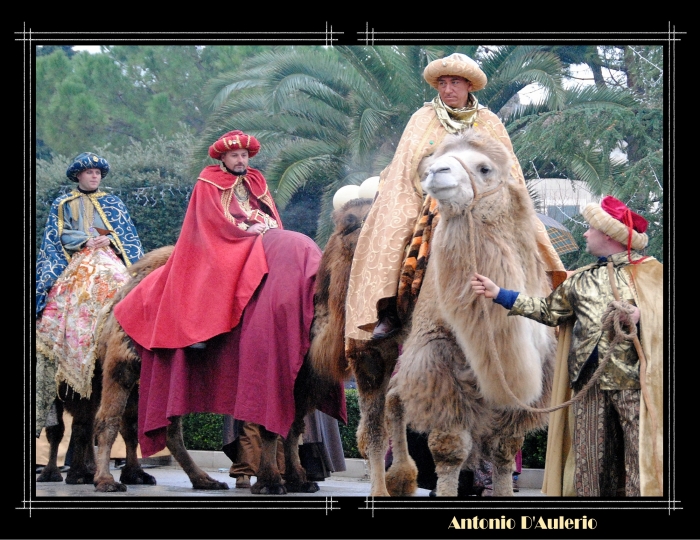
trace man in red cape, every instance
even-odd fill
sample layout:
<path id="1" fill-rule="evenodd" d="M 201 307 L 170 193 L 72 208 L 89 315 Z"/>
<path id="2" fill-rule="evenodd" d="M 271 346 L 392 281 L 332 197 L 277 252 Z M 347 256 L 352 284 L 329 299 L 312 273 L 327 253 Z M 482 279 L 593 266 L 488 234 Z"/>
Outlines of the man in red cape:
<path id="1" fill-rule="evenodd" d="M 316 273 L 322 252 L 311 239 L 297 232 L 283 230 L 281 220 L 261 171 L 248 167 L 248 158 L 258 153 L 261 144 L 253 137 L 237 130 L 224 134 L 209 148 L 209 156 L 222 162 L 203 169 L 195 185 L 178 240 L 168 262 L 145 278 L 114 309 L 115 316 L 127 334 L 136 342 L 142 360 L 139 405 L 139 440 L 144 458 L 164 448 L 169 418 L 195 412 L 225 413 L 239 420 L 260 424 L 286 437 L 295 415 L 293 385 L 309 346 Z M 335 418 L 347 422 L 343 389 L 342 385 L 319 409 Z"/>

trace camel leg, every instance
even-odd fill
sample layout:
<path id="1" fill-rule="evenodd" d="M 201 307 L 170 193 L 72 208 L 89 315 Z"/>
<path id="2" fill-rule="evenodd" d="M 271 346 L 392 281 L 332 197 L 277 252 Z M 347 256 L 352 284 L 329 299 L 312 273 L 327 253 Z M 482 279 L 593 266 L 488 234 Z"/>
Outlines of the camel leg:
<path id="1" fill-rule="evenodd" d="M 171 453 L 190 479 L 194 489 L 211 490 L 226 490 L 230 488 L 227 483 L 215 480 L 196 464 L 185 447 L 182 432 L 182 423 L 180 417 L 174 417 L 171 424 L 167 428 L 167 446 Z"/>
<path id="2" fill-rule="evenodd" d="M 398 345 L 394 342 L 375 344 L 371 342 L 358 342 L 350 339 L 351 345 L 348 350 L 348 360 L 354 372 L 357 384 L 360 413 L 360 420 L 357 433 L 358 449 L 368 461 L 370 476 L 370 496 L 391 496 L 386 488 L 385 473 L 385 456 L 388 446 L 388 435 L 385 423 L 385 400 L 390 377 L 398 358 Z"/>
<path id="3" fill-rule="evenodd" d="M 513 437 L 501 440 L 494 452 L 492 461 L 493 469 L 493 495 L 496 496 L 510 497 L 514 496 L 512 475 L 513 467 L 513 462 L 516 452 L 521 448 L 524 441 L 524 437 Z"/>
<path id="4" fill-rule="evenodd" d="M 472 449 L 473 441 L 468 431 L 443 431 L 433 430 L 428 437 L 428 444 L 436 466 L 437 481 L 436 492 L 437 496 L 445 496 L 454 497 L 458 496 L 459 475 L 462 466 Z"/>
<path id="5" fill-rule="evenodd" d="M 258 470 L 256 483 L 251 486 L 251 493 L 255 494 L 278 495 L 285 495 L 287 490 L 277 465 L 277 446 L 279 438 L 277 434 L 267 430 L 262 424 L 260 427 L 260 433 L 262 444 L 260 464 Z M 294 444 L 291 440 L 289 444 Z"/>
<path id="6" fill-rule="evenodd" d="M 131 341 L 119 326 L 108 334 L 109 338 L 103 349 L 100 345 L 102 364 L 102 387 L 100 403 L 95 420 L 95 431 L 97 442 L 97 469 L 93 483 L 99 492 L 127 491 L 126 485 L 115 480 L 109 469 L 111 450 L 114 442 L 124 422 L 125 415 L 129 416 L 129 423 L 136 424 L 136 414 L 137 386 L 140 376 L 140 359 L 135 350 Z M 123 434 L 127 448 L 127 459 L 129 454 L 129 446 L 134 445 L 134 453 L 132 460 L 136 461 L 136 447 L 137 441 L 136 426 L 125 429 Z"/>
<path id="7" fill-rule="evenodd" d="M 388 446 L 388 435 L 385 425 L 385 392 L 380 389 L 372 392 L 366 390 L 364 393 L 358 392 L 358 397 L 360 412 L 360 420 L 357 433 L 358 448 L 363 456 L 367 459 L 370 475 L 370 496 L 391 496 L 386 488 L 385 469 L 385 457 Z"/>
<path id="8" fill-rule="evenodd" d="M 60 400 L 55 400 L 58 423 L 59 424 L 45 428 L 46 435 L 49 445 L 49 457 L 48 462 L 36 480 L 38 482 L 63 482 L 63 477 L 57 465 L 57 459 L 59 446 L 65 431 L 65 427 L 63 419 L 63 406 Z"/>
<path id="9" fill-rule="evenodd" d="M 318 483 L 307 480 L 306 472 L 301 464 L 299 456 L 299 439 L 305 429 L 304 416 L 297 412 L 297 416 L 294 421 L 287 437 L 284 441 L 285 455 L 285 485 L 287 492 L 294 493 L 298 492 L 303 493 L 314 493 L 320 490 Z"/>
<path id="10" fill-rule="evenodd" d="M 393 496 L 401 496 L 412 495 L 417 489 L 417 482 L 418 470 L 415 462 L 409 454 L 406 433 L 406 424 L 403 404 L 399 395 L 395 388 L 388 391 L 386 402 L 387 414 L 387 422 L 389 426 L 392 445 L 392 465 L 386 473 L 386 482 L 389 493 Z"/>
<path id="11" fill-rule="evenodd" d="M 95 420 L 95 430 L 97 442 L 97 468 L 93 482 L 98 492 L 106 492 L 127 491 L 127 486 L 115 480 L 109 469 L 111 449 L 120 429 L 125 409 L 133 386 L 124 386 L 129 383 L 125 380 L 121 383 L 113 377 L 105 375 L 103 382 L 103 392 L 101 402 Z M 138 375 L 131 372 L 131 378 L 134 386 L 138 379 Z M 120 370 L 123 375 L 132 370 Z"/>
<path id="12" fill-rule="evenodd" d="M 285 485 L 287 492 L 314 493 L 320 490 L 318 483 L 309 481 L 299 458 L 299 440 L 305 429 L 305 416 L 313 411 L 320 397 L 328 394 L 336 383 L 319 376 L 311 367 L 307 356 L 304 361 L 295 381 L 294 393 L 295 405 L 295 418 L 288 434 L 284 440 L 285 458 Z"/>
<path id="13" fill-rule="evenodd" d="M 72 416 L 72 429 L 71 438 L 73 449 L 70 466 L 66 476 L 66 484 L 92 484 L 96 468 L 94 446 L 94 425 L 96 410 L 97 398 L 93 397 L 89 399 L 74 399 L 66 403 L 65 407 Z"/>
<path id="14" fill-rule="evenodd" d="M 121 472 L 120 479 L 121 484 L 138 485 L 156 485 L 156 479 L 151 475 L 144 471 L 139 461 L 137 452 L 138 440 L 138 392 L 134 388 L 129 395 L 125 411 L 123 415 L 120 432 L 125 442 L 126 450 L 126 462 Z"/>

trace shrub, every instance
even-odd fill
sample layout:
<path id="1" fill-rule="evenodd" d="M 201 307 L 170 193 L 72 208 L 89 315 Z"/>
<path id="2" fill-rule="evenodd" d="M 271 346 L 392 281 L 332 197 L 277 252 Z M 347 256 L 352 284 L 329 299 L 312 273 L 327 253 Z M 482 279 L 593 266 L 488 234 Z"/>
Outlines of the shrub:
<path id="1" fill-rule="evenodd" d="M 209 450 L 218 451 L 222 450 L 223 442 L 223 416 L 218 414 L 208 413 L 193 413 L 182 416 L 183 435 L 185 447 L 190 450 Z"/>
<path id="2" fill-rule="evenodd" d="M 522 449 L 522 466 L 525 468 L 544 468 L 547 443 L 547 436 L 548 432 L 546 428 L 544 429 L 531 432 L 526 436 Z"/>
<path id="3" fill-rule="evenodd" d="M 347 426 L 339 422 L 340 434 L 345 457 L 348 458 L 360 458 L 362 457 L 357 447 L 357 442 L 356 435 L 360 417 L 358 394 L 357 389 L 345 389 L 346 399 L 346 404 L 348 420 Z"/>

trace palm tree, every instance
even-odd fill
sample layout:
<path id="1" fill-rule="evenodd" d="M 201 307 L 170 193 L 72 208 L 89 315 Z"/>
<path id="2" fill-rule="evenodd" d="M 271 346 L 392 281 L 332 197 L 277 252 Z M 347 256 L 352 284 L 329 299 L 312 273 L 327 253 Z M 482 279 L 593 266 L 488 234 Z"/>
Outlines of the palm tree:
<path id="1" fill-rule="evenodd" d="M 609 86 L 596 70 L 593 70 L 595 85 L 570 87 L 565 93 L 562 107 L 555 110 L 535 104 L 510 111 L 504 119 L 519 159 L 527 177 L 549 177 L 570 178 L 584 181 L 592 192 L 600 195 L 611 194 L 619 198 L 650 221 L 650 243 L 646 251 L 663 261 L 663 119 L 660 100 L 653 100 L 653 92 L 640 91 L 640 78 L 635 78 L 635 83 L 628 88 L 620 83 L 620 77 Z M 580 51 L 568 46 L 561 57 L 565 65 L 568 57 L 585 60 L 587 65 L 604 65 L 603 61 L 592 57 L 591 47 L 582 46 Z M 573 267 L 587 263 L 585 254 L 576 259 L 567 260 L 568 266 Z M 618 55 L 627 63 L 624 67 L 628 72 L 635 67 L 629 65 L 629 55 L 623 50 Z M 567 224 L 576 235 L 582 233 L 582 225 L 572 222 Z M 658 52 L 650 48 L 641 52 L 653 55 Z M 652 85 L 660 75 L 653 73 Z M 607 65 L 611 65 L 608 51 Z"/>
<path id="2" fill-rule="evenodd" d="M 540 47 L 508 47 L 485 50 L 475 46 L 342 46 L 332 48 L 310 47 L 284 47 L 271 49 L 251 59 L 238 72 L 221 75 L 207 86 L 206 97 L 213 109 L 202 143 L 195 151 L 195 156 L 206 156 L 207 143 L 230 129 L 241 129 L 258 137 L 264 145 L 266 154 L 265 173 L 278 204 L 282 209 L 300 189 L 321 190 L 323 195 L 316 239 L 323 246 L 331 231 L 330 215 L 333 195 L 340 186 L 359 183 L 368 177 L 377 175 L 390 162 L 403 129 L 411 114 L 434 96 L 435 92 L 422 78 L 423 69 L 430 61 L 455 52 L 462 52 L 481 61 L 490 81 L 478 98 L 497 112 L 524 86 L 536 81 L 547 89 L 548 101 L 542 106 L 557 107 L 561 101 L 561 66 L 556 55 L 542 51 Z"/>

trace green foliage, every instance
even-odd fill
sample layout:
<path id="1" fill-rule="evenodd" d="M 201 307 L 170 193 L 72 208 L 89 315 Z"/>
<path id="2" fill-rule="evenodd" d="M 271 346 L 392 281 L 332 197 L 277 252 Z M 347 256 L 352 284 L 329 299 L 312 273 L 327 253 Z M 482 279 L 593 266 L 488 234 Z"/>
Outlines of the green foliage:
<path id="1" fill-rule="evenodd" d="M 423 79 L 422 72 L 428 62 L 456 51 L 480 58 L 489 77 L 490 85 L 479 93 L 479 100 L 497 110 L 525 85 L 536 81 L 549 90 L 548 106 L 557 107 L 561 100 L 561 65 L 557 56 L 538 47 L 505 47 L 489 55 L 475 46 L 460 47 L 448 46 L 338 46 L 330 49 L 315 47 L 285 47 L 271 48 L 243 63 L 240 69 L 213 78 L 203 92 L 214 110 L 207 120 L 204 136 L 195 149 L 195 155 L 203 162 L 209 144 L 227 130 L 237 128 L 253 134 L 263 142 L 263 152 L 270 157 L 265 173 L 278 206 L 283 210 L 299 190 L 316 191 L 321 199 L 315 240 L 323 247 L 331 231 L 331 200 L 338 188 L 350 184 L 358 185 L 367 178 L 378 175 L 391 159 L 404 128 L 411 115 L 436 93 Z M 202 165 L 195 161 L 193 167 Z"/>
<path id="2" fill-rule="evenodd" d="M 525 438 L 522 449 L 522 464 L 523 468 L 544 468 L 545 464 L 548 431 L 546 429 L 530 432 Z"/>
<path id="3" fill-rule="evenodd" d="M 208 110 L 201 101 L 201 90 L 207 80 L 220 71 L 235 69 L 245 57 L 264 48 L 257 46 L 238 47 L 145 45 L 141 46 L 103 46 L 100 53 L 75 52 L 65 47 L 38 47 L 36 65 L 36 136 L 38 146 L 45 145 L 55 155 L 70 155 L 75 148 L 93 146 L 102 148 L 121 149 L 127 147 L 132 140 L 144 142 L 152 137 L 154 130 L 167 137 L 177 135 L 183 124 L 195 132 L 200 132 Z"/>
<path id="4" fill-rule="evenodd" d="M 208 413 L 193 413 L 182 416 L 182 422 L 183 436 L 185 447 L 189 450 L 201 450 L 218 451 L 222 450 L 223 442 L 223 415 Z"/>
<path id="5" fill-rule="evenodd" d="M 357 440 L 356 436 L 360 418 L 360 414 L 358 396 L 358 391 L 355 389 L 345 389 L 346 401 L 346 406 L 348 418 L 348 422 L 346 426 L 339 422 L 340 434 L 345 457 L 348 458 L 362 458 L 357 446 Z"/>

